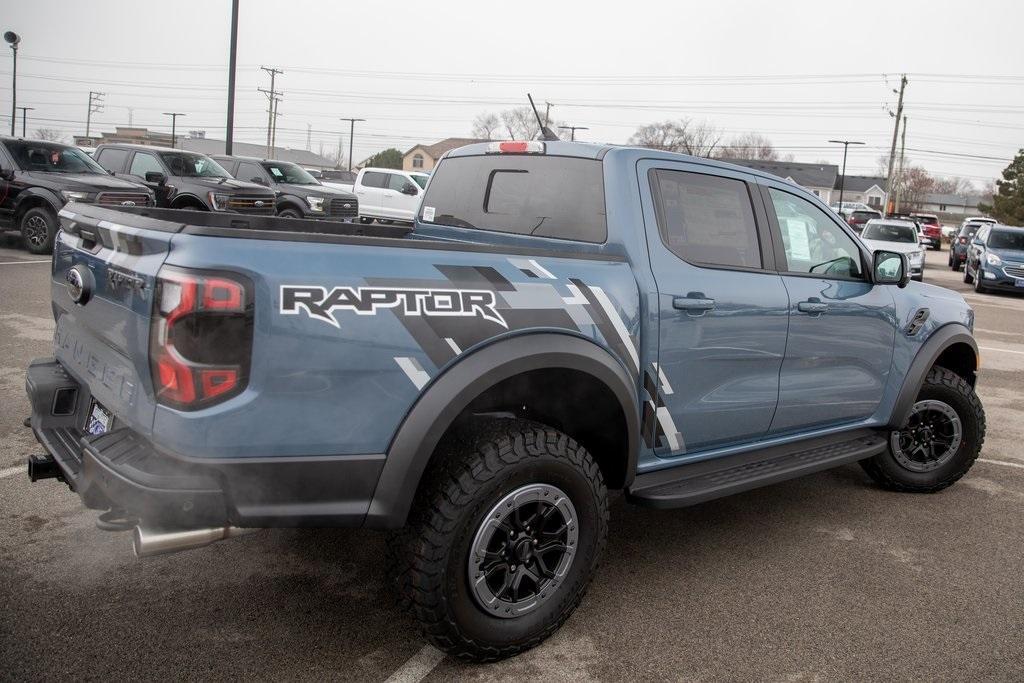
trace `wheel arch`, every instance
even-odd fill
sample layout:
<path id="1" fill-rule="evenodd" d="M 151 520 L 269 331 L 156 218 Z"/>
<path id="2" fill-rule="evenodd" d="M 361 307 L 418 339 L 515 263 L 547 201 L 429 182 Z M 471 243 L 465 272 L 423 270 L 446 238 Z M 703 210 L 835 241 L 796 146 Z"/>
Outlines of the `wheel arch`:
<path id="1" fill-rule="evenodd" d="M 590 340 L 568 334 L 538 333 L 507 338 L 471 353 L 440 375 L 422 394 L 406 416 L 392 441 L 366 517 L 366 527 L 395 528 L 403 525 L 428 466 L 441 455 L 441 440 L 460 424 L 460 419 L 480 412 L 492 414 L 528 399 L 523 416 L 541 421 L 554 419 L 565 432 L 589 449 L 596 444 L 601 450 L 592 453 L 612 487 L 628 486 L 635 474 L 640 434 L 636 382 L 613 355 Z M 566 401 L 589 389 L 596 391 L 597 400 L 588 400 L 585 407 Z M 536 391 L 542 378 L 546 389 L 542 397 L 528 392 Z M 604 434 L 593 416 L 603 416 Z M 562 409 L 558 415 L 550 413 L 560 402 Z M 616 429 L 620 440 L 617 449 L 613 444 Z"/>
<path id="2" fill-rule="evenodd" d="M 15 208 L 13 225 L 16 229 L 20 229 L 20 222 L 25 213 L 33 208 L 43 207 L 51 210 L 56 216 L 64 202 L 51 192 L 37 188 L 31 188 L 20 194 Z"/>
<path id="3" fill-rule="evenodd" d="M 168 208 L 178 209 L 188 205 L 194 205 L 198 207 L 202 210 L 209 210 L 208 205 L 199 197 L 190 193 L 183 193 L 175 196 L 171 201 Z"/>
<path id="4" fill-rule="evenodd" d="M 930 370 L 936 366 L 942 366 L 956 373 L 973 387 L 976 382 L 976 373 L 979 366 L 979 357 L 977 344 L 970 331 L 966 326 L 956 323 L 945 326 L 934 332 L 918 351 L 911 364 L 897 398 L 888 426 L 892 428 L 897 428 L 903 425 Z"/>

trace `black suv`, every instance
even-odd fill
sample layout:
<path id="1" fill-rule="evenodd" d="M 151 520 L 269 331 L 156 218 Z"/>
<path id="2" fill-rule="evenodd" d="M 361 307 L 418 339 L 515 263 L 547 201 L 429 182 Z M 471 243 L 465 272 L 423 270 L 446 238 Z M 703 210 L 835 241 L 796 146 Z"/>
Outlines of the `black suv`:
<path id="1" fill-rule="evenodd" d="M 58 211 L 69 201 L 107 205 L 148 206 L 154 203 L 153 192 L 140 184 L 113 177 L 77 147 L 51 142 L 0 137 L 0 230 L 19 230 L 26 249 L 35 254 L 46 254 L 52 250 L 54 237 L 59 227 Z"/>
<path id="2" fill-rule="evenodd" d="M 224 155 L 212 157 L 237 179 L 251 182 L 273 189 L 276 194 L 276 209 L 279 216 L 293 218 L 309 218 L 347 222 L 353 222 L 358 216 L 358 200 L 354 194 L 343 190 L 324 186 L 308 172 L 293 162 Z"/>
<path id="3" fill-rule="evenodd" d="M 117 176 L 143 183 L 155 193 L 157 205 L 166 208 L 233 212 L 254 215 L 275 215 L 275 195 L 264 186 L 236 180 L 209 156 L 184 150 L 131 144 L 104 144 L 97 147 L 94 157 L 101 166 Z"/>

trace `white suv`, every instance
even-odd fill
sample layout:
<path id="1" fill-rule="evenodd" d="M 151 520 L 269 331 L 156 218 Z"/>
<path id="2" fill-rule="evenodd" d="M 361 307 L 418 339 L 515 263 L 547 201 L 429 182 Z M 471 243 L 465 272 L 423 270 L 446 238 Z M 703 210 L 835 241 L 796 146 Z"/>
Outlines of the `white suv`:
<path id="1" fill-rule="evenodd" d="M 375 219 L 385 221 L 413 222 L 429 177 L 427 173 L 413 172 L 382 168 L 364 168 L 358 174 L 353 189 L 359 200 L 361 221 L 367 224 Z"/>

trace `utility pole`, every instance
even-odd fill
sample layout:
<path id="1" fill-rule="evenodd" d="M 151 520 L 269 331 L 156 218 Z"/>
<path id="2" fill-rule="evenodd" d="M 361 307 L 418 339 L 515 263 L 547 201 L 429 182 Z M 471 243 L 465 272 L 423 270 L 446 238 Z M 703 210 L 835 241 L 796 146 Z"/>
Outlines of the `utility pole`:
<path id="1" fill-rule="evenodd" d="M 34 107 L 18 107 L 16 108 L 22 111 L 22 138 L 26 138 L 26 113 L 30 110 L 34 110 Z"/>
<path id="2" fill-rule="evenodd" d="M 350 139 L 348 165 L 348 170 L 351 171 L 352 166 L 352 162 L 354 130 L 354 122 L 362 122 L 366 119 L 358 118 L 340 118 L 341 121 L 350 121 Z"/>
<path id="3" fill-rule="evenodd" d="M 228 91 L 225 154 L 230 156 L 233 152 L 233 134 L 236 66 L 239 0 L 232 0 L 232 8 L 229 56 Z"/>
<path id="4" fill-rule="evenodd" d="M 840 144 L 844 145 L 844 149 L 842 169 L 842 173 L 840 177 L 840 187 L 839 210 L 842 211 L 842 206 L 844 194 L 845 176 L 848 146 L 852 144 L 855 145 L 861 145 L 865 144 L 864 142 L 843 140 L 829 140 L 828 143 Z"/>
<path id="5" fill-rule="evenodd" d="M 279 96 L 273 100 L 273 120 L 271 140 L 271 156 L 267 158 L 273 158 L 276 148 L 276 127 L 278 116 L 278 105 L 281 99 Z"/>
<path id="6" fill-rule="evenodd" d="M 343 144 L 343 139 L 341 135 L 338 136 L 337 161 L 337 167 L 340 169 L 342 166 L 343 158 L 342 154 Z"/>
<path id="7" fill-rule="evenodd" d="M 546 128 L 549 124 L 549 116 L 552 105 L 549 101 L 545 101 L 546 108 L 545 112 L 544 125 Z"/>
<path id="8" fill-rule="evenodd" d="M 89 94 L 89 101 L 87 114 L 86 131 L 86 137 L 90 138 L 91 114 L 94 113 L 98 113 L 103 111 L 103 96 L 104 98 L 106 93 L 90 91 Z"/>
<path id="9" fill-rule="evenodd" d="M 575 130 L 589 130 L 589 127 L 575 126 L 559 126 L 559 130 L 570 130 L 571 136 L 571 141 L 575 141 Z"/>
<path id="10" fill-rule="evenodd" d="M 897 110 L 894 115 L 895 123 L 890 152 L 888 167 L 886 184 L 887 204 L 889 204 L 892 194 L 893 169 L 894 168 L 896 144 L 899 132 L 902 115 L 904 94 L 907 83 L 907 79 L 905 73 L 901 77 Z"/>
<path id="11" fill-rule="evenodd" d="M 895 199 L 894 206 L 894 213 L 899 213 L 900 195 L 900 190 L 903 184 L 904 159 L 905 143 L 905 138 L 907 122 L 907 117 L 903 116 L 900 147 L 899 168 L 897 178 Z"/>
<path id="12" fill-rule="evenodd" d="M 272 159 L 273 128 L 276 115 L 276 98 L 283 93 L 275 91 L 275 79 L 277 74 L 283 74 L 284 72 L 275 68 L 270 68 L 262 66 L 260 68 L 269 74 L 271 79 L 269 91 L 264 89 L 258 89 L 259 92 L 263 92 L 268 98 L 267 150 L 265 158 Z"/>
<path id="13" fill-rule="evenodd" d="M 171 112 L 165 112 L 163 114 L 172 117 L 172 143 L 171 147 L 174 148 L 176 147 L 176 121 L 177 117 L 187 115 L 183 113 Z"/>
<path id="14" fill-rule="evenodd" d="M 129 127 L 133 127 L 133 117 L 134 107 L 126 107 L 126 108 L 128 112 L 128 121 Z"/>
<path id="15" fill-rule="evenodd" d="M 11 136 L 15 136 L 16 107 L 17 93 L 16 85 L 17 65 L 17 53 L 21 38 L 18 34 L 13 31 L 6 31 L 4 34 L 5 41 L 11 46 L 12 52 L 12 82 L 11 80 L 12 96 L 11 125 Z"/>

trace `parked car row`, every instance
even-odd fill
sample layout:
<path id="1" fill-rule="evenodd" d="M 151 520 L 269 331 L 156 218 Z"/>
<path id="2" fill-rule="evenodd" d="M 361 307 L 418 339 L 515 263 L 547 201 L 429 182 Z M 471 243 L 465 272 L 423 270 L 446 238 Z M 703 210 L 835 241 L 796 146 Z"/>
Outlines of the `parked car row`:
<path id="1" fill-rule="evenodd" d="M 912 279 L 922 282 L 925 258 L 925 252 L 915 222 L 891 219 L 875 219 L 868 222 L 863 229 L 860 236 L 862 241 L 873 253 L 877 251 L 886 251 L 906 254 L 910 268 L 910 275 Z"/>
<path id="2" fill-rule="evenodd" d="M 60 143 L 0 137 L 0 230 L 20 231 L 24 247 L 34 254 L 50 253 L 59 224 L 58 212 L 69 201 L 106 205 L 141 206 L 347 222 L 413 222 L 430 175 L 426 173 L 367 167 L 358 172 L 329 170 L 312 173 L 291 162 L 249 157 L 220 155 L 215 157 L 180 149 L 128 144 L 103 144 L 89 151 Z"/>

